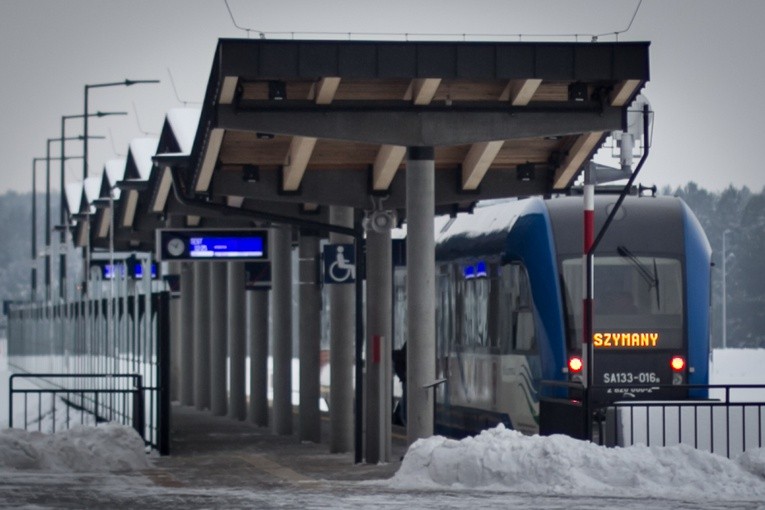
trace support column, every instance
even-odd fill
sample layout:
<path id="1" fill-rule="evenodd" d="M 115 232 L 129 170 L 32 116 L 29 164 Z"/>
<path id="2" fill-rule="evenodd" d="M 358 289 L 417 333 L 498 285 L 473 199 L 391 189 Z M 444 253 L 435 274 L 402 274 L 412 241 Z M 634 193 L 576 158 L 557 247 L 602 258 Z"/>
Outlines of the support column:
<path id="1" fill-rule="evenodd" d="M 329 285 L 330 315 L 330 400 L 329 404 L 330 422 L 330 453 L 344 453 L 353 449 L 354 429 L 353 414 L 354 394 L 353 389 L 355 301 L 353 285 Z M 353 228 L 354 212 L 352 208 L 331 206 L 330 211 L 330 224 Z M 330 233 L 330 244 L 353 243 L 353 237 Z"/>
<path id="2" fill-rule="evenodd" d="M 291 394 L 292 332 L 292 296 L 291 243 L 291 228 L 287 226 L 279 226 L 272 229 L 272 255 L 273 305 L 272 309 L 273 339 L 273 422 L 273 433 L 281 435 L 288 435 L 292 433 L 293 425 Z"/>
<path id="3" fill-rule="evenodd" d="M 227 319 L 226 286 L 227 274 L 225 262 L 212 262 L 210 276 L 210 339 L 211 353 L 210 357 L 211 369 L 211 379 L 210 383 L 211 395 L 211 413 L 216 416 L 222 416 L 226 414 L 227 408 L 227 391 L 226 387 L 227 377 L 226 363 L 227 359 L 227 337 L 226 333 Z"/>
<path id="4" fill-rule="evenodd" d="M 263 290 L 247 291 L 248 319 L 248 336 L 250 367 L 250 396 L 247 420 L 261 427 L 268 427 L 268 412 L 269 406 L 267 393 L 268 387 L 269 301 L 269 293 Z"/>
<path id="5" fill-rule="evenodd" d="M 170 327 L 170 397 L 171 401 L 180 401 L 181 367 L 180 368 L 182 347 L 181 325 L 183 321 L 183 315 L 181 307 L 181 301 L 179 298 L 169 299 Z M 167 264 L 169 274 L 180 275 L 182 262 L 171 262 Z M 112 304 L 112 316 L 116 319 L 118 316 Z M 116 333 L 118 330 L 116 325 L 110 329 Z M 116 300 L 116 292 L 112 292 L 112 299 Z M 114 341 L 113 345 L 116 344 L 116 337 Z"/>
<path id="6" fill-rule="evenodd" d="M 389 227 L 375 230 L 369 228 L 366 233 L 366 315 L 367 319 L 366 336 L 366 379 L 364 384 L 366 405 L 365 412 L 366 434 L 365 439 L 366 463 L 371 464 L 390 461 L 390 442 L 391 402 L 389 389 L 391 384 L 390 343 L 392 332 L 392 262 L 391 235 Z"/>
<path id="7" fill-rule="evenodd" d="M 194 371 L 194 404 L 197 410 L 210 409 L 210 273 L 210 263 L 204 262 L 194 262 L 193 270 L 194 297 L 193 301 L 194 357 L 193 361 Z"/>
<path id="8" fill-rule="evenodd" d="M 229 394 L 228 417 L 237 420 L 244 420 L 246 416 L 246 390 L 245 373 L 246 368 L 245 311 L 245 271 L 243 262 L 228 262 L 227 267 L 228 312 L 227 316 L 228 322 L 227 327 L 229 366 Z"/>
<path id="9" fill-rule="evenodd" d="M 434 390 L 431 386 L 435 380 L 435 254 L 434 231 L 434 151 L 432 147 L 409 147 L 408 152 L 406 180 L 407 241 L 406 246 L 407 268 L 407 439 L 410 444 L 418 439 L 433 436 Z"/>
<path id="10" fill-rule="evenodd" d="M 299 300 L 300 304 L 299 333 L 299 352 L 300 374 L 299 383 L 300 399 L 299 422 L 299 437 L 301 441 L 321 442 L 321 424 L 319 404 L 320 392 L 321 295 L 318 279 L 319 238 L 316 233 L 303 231 L 300 236 L 299 247 Z"/>
<path id="11" fill-rule="evenodd" d="M 189 406 L 194 405 L 194 323 L 192 319 L 194 315 L 194 264 L 189 262 L 181 262 L 180 267 L 180 299 L 181 319 L 175 324 L 179 332 L 179 346 L 180 350 L 179 361 L 179 395 L 181 404 Z"/>

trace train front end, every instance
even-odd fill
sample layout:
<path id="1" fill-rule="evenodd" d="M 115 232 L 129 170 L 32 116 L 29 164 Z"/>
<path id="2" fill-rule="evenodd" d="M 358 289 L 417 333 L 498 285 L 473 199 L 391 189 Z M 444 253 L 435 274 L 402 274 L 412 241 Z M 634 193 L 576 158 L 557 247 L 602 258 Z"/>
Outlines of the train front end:
<path id="1" fill-rule="evenodd" d="M 594 261 L 593 361 L 593 397 L 596 404 L 624 400 L 653 400 L 680 399 L 702 396 L 689 391 L 687 384 L 708 384 L 710 248 L 694 216 L 683 202 L 673 197 L 627 197 L 596 251 Z M 555 238 L 564 297 L 569 377 L 574 380 L 584 378 L 579 360 L 582 352 L 582 288 L 581 219 L 572 214 L 572 210 L 582 199 L 568 198 L 548 203 Z M 600 229 L 616 200 L 616 196 L 599 196 L 596 200 L 596 233 Z"/>

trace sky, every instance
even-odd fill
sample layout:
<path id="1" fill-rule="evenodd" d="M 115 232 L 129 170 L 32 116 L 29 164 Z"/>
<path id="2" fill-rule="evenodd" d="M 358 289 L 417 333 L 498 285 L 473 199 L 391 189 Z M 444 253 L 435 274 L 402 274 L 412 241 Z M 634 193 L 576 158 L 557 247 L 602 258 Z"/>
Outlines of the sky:
<path id="1" fill-rule="evenodd" d="M 765 17 L 765 3 L 760 0 L 717 1 L 713 0 L 405 0 L 279 0 L 227 0 L 187 0 L 0 0 L 0 117 L 3 127 L 0 137 L 0 192 L 32 190 L 32 158 L 45 156 L 48 144 L 54 157 L 60 153 L 59 142 L 46 140 L 61 137 L 61 117 L 83 114 L 84 85 L 136 79 L 159 79 L 159 84 L 90 89 L 89 110 L 125 112 L 129 115 L 89 120 L 89 134 L 107 138 L 89 141 L 89 175 L 98 175 L 107 160 L 124 156 L 131 138 L 157 135 L 169 108 L 201 105 L 217 39 L 235 37 L 300 38 L 405 39 L 458 39 L 475 40 L 519 40 L 572 40 L 589 41 L 591 34 L 601 34 L 600 41 L 614 41 L 616 31 L 620 41 L 650 41 L 651 79 L 644 91 L 655 111 L 651 152 L 638 181 L 675 188 L 692 180 L 714 192 L 731 185 L 761 191 L 765 184 L 758 151 L 764 133 L 765 103 L 759 88 L 765 81 L 765 48 L 760 33 Z M 66 163 L 65 182 L 82 179 L 82 162 L 73 158 Z M 66 136 L 81 135 L 82 119 L 66 120 Z M 61 164 L 54 161 L 51 171 L 52 189 L 58 189 Z M 81 141 L 70 141 L 65 149 L 69 155 L 81 155 Z M 44 190 L 44 164 L 39 164 L 37 190 Z"/>

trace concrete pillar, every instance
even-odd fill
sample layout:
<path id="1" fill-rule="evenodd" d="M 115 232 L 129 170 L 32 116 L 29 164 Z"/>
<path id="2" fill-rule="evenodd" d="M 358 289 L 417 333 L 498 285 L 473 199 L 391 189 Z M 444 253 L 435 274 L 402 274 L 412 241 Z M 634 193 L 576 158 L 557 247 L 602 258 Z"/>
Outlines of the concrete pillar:
<path id="1" fill-rule="evenodd" d="M 181 325 L 183 318 L 181 307 L 181 299 L 172 297 L 169 301 L 170 325 L 170 401 L 180 401 L 180 384 L 181 336 Z M 115 322 L 109 330 L 113 332 L 112 345 L 117 345 L 118 314 L 114 309 L 113 303 L 111 313 Z M 168 274 L 176 275 L 180 275 L 181 262 L 171 262 L 167 264 Z M 116 301 L 116 292 L 112 294 L 112 299 Z"/>
<path id="2" fill-rule="evenodd" d="M 267 393 L 268 389 L 269 299 L 269 293 L 264 290 L 247 291 L 247 303 L 248 307 L 247 318 L 248 327 L 247 331 L 249 348 L 250 368 L 250 397 L 248 409 L 248 421 L 262 427 L 268 426 L 268 412 L 269 406 Z"/>
<path id="3" fill-rule="evenodd" d="M 204 262 L 194 262 L 194 282 L 193 317 L 194 339 L 194 405 L 199 410 L 210 409 L 210 268 L 210 263 Z"/>
<path id="4" fill-rule="evenodd" d="M 410 444 L 418 439 L 433 436 L 434 390 L 426 387 L 435 382 L 435 254 L 434 231 L 434 151 L 432 147 L 410 147 L 408 151 L 406 178 L 407 242 L 406 247 L 407 271 L 407 439 Z"/>
<path id="5" fill-rule="evenodd" d="M 245 372 L 246 368 L 245 309 L 245 271 L 243 262 L 228 262 L 227 269 L 228 310 L 227 316 L 228 322 L 227 327 L 229 366 L 229 394 L 228 417 L 237 420 L 244 420 L 246 416 L 246 391 Z"/>
<path id="6" fill-rule="evenodd" d="M 210 276 L 210 335 L 211 353 L 210 357 L 211 369 L 211 411 L 213 415 L 222 416 L 227 413 L 227 372 L 226 368 L 227 356 L 227 294 L 226 290 L 227 276 L 227 264 L 223 262 L 212 262 Z"/>
<path id="7" fill-rule="evenodd" d="M 180 340 L 179 391 L 180 404 L 190 406 L 194 405 L 194 338 L 194 299 L 194 264 L 189 262 L 181 262 L 180 267 L 180 283 L 181 295 L 180 299 L 181 319 L 174 325 L 179 331 Z"/>
<path id="8" fill-rule="evenodd" d="M 272 273 L 273 289 L 272 294 L 273 304 L 272 311 L 273 341 L 272 345 L 273 367 L 273 418 L 272 423 L 274 434 L 287 435 L 292 434 L 292 404 L 291 400 L 292 326 L 292 296 L 291 239 L 291 228 L 287 226 L 279 226 L 272 229 L 272 251 Z"/>
<path id="9" fill-rule="evenodd" d="M 330 315 L 330 400 L 329 404 L 330 424 L 330 453 L 342 453 L 350 451 L 353 447 L 354 417 L 353 411 L 354 393 L 353 389 L 355 301 L 353 285 L 329 285 Z M 354 212 L 352 208 L 331 206 L 330 211 L 330 224 L 353 228 Z M 329 239 L 332 244 L 353 243 L 353 237 L 332 233 Z"/>
<path id="10" fill-rule="evenodd" d="M 366 429 L 365 442 L 366 462 L 370 464 L 390 461 L 390 444 L 391 400 L 390 395 L 391 375 L 391 362 L 390 341 L 392 333 L 392 257 L 390 229 L 385 228 L 377 230 L 366 229 L 366 314 L 367 320 L 366 341 L 365 418 Z"/>
<path id="11" fill-rule="evenodd" d="M 300 305 L 299 332 L 299 355 L 300 371 L 299 386 L 300 398 L 299 421 L 299 440 L 317 443 L 321 441 L 321 422 L 319 405 L 320 391 L 320 354 L 321 332 L 321 292 L 318 283 L 318 274 L 319 238 L 314 232 L 301 232 L 299 244 L 299 301 Z"/>

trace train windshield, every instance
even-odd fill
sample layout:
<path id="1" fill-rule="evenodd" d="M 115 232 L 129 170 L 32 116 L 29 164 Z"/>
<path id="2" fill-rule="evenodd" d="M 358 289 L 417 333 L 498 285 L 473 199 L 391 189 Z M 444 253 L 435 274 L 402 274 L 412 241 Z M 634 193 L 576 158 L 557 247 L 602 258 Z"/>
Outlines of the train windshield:
<path id="1" fill-rule="evenodd" d="M 619 247 L 619 256 L 596 256 L 594 278 L 594 331 L 620 333 L 661 332 L 661 348 L 683 348 L 682 332 L 684 313 L 683 279 L 680 261 L 676 259 L 635 255 L 625 248 Z M 581 346 L 582 334 L 582 298 L 583 294 L 582 257 L 562 260 L 562 267 L 570 344 L 577 348 Z"/>

